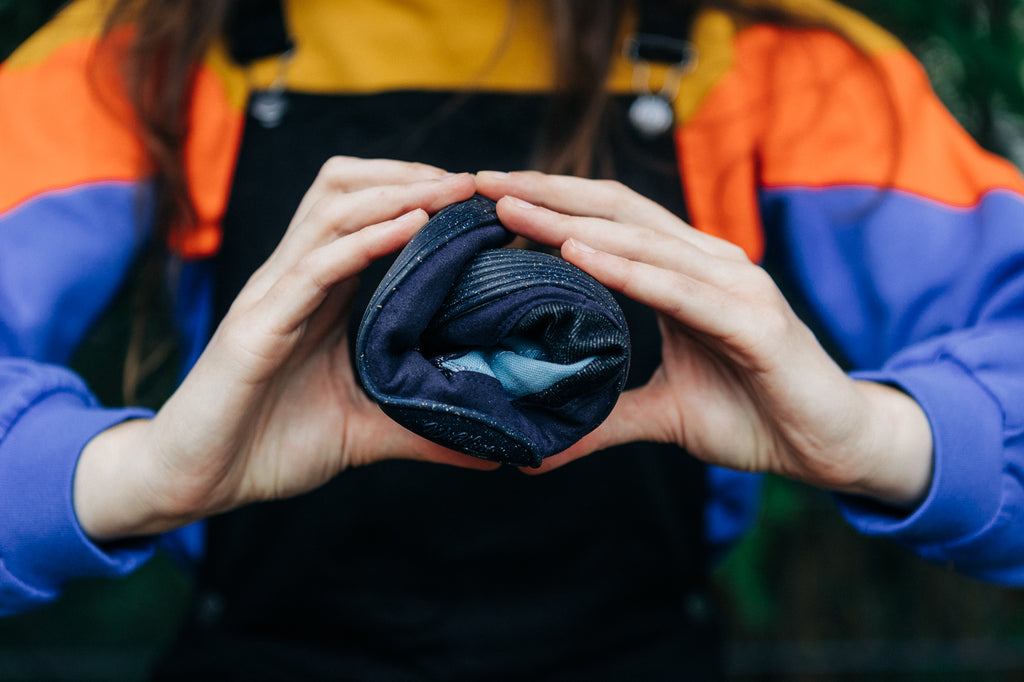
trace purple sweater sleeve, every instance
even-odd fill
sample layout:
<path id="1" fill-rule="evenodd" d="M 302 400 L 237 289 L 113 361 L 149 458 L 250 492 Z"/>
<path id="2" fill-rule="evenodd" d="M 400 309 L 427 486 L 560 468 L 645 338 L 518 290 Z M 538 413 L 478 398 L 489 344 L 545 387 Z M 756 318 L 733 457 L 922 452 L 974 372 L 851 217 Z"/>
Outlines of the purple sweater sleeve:
<path id="1" fill-rule="evenodd" d="M 149 416 L 143 410 L 106 410 L 99 407 L 79 379 L 63 368 L 17 359 L 4 359 L 0 361 L 0 380 L 3 386 L 0 408 L 0 589 L 0 615 L 18 612 L 54 599 L 68 580 L 76 577 L 120 575 L 129 572 L 150 556 L 154 543 L 149 540 L 121 544 L 116 548 L 99 548 L 83 534 L 72 509 L 72 479 L 79 452 L 95 434 L 127 418 Z"/>
<path id="2" fill-rule="evenodd" d="M 83 381 L 63 365 L 122 284 L 146 233 L 138 221 L 140 201 L 146 201 L 148 189 L 135 183 L 103 182 L 42 194 L 0 216 L 0 616 L 18 612 L 55 600 L 69 579 L 94 576 L 119 576 L 132 571 L 153 554 L 157 544 L 187 565 L 195 561 L 203 552 L 203 524 L 195 524 L 160 537 L 97 547 L 83 533 L 75 517 L 72 502 L 72 480 L 80 451 L 94 435 L 124 420 L 152 416 L 142 409 L 108 409 L 99 405 Z M 189 262 L 181 270 L 175 304 L 188 362 L 192 363 L 208 337 L 210 272 L 208 262 Z"/>
<path id="3" fill-rule="evenodd" d="M 781 187 L 762 192 L 764 218 L 782 244 L 797 283 L 826 332 L 853 366 L 852 377 L 896 385 L 916 399 L 929 417 L 934 436 L 935 470 L 927 500 L 907 515 L 859 499 L 839 496 L 840 507 L 850 522 L 863 533 L 890 537 L 929 559 L 945 563 L 974 576 L 1007 583 L 1024 583 L 1024 360 L 1024 198 L 1013 192 L 997 189 L 982 195 L 974 206 L 951 206 L 903 192 L 849 187 Z"/>
<path id="4" fill-rule="evenodd" d="M 84 536 L 74 515 L 71 498 L 73 474 L 80 451 L 95 434 L 125 419 L 149 416 L 144 410 L 106 409 L 99 405 L 78 376 L 62 366 L 121 285 L 145 234 L 136 220 L 140 187 L 135 183 L 104 182 L 41 194 L 0 215 L 0 614 L 14 613 L 56 598 L 63 584 L 75 577 L 124 574 L 151 555 L 155 542 L 147 540 L 99 548 Z"/>
<path id="5" fill-rule="evenodd" d="M 917 400 L 931 418 L 935 445 L 935 469 L 929 494 L 921 506 L 906 517 L 856 499 L 843 499 L 842 506 L 849 520 L 862 532 L 890 537 L 914 548 L 919 554 L 935 561 L 945 562 L 962 571 L 994 581 L 1024 584 L 1024 446 L 1024 320 L 1006 320 L 928 339 L 893 356 L 879 370 L 854 373 L 860 378 L 898 385 Z"/>

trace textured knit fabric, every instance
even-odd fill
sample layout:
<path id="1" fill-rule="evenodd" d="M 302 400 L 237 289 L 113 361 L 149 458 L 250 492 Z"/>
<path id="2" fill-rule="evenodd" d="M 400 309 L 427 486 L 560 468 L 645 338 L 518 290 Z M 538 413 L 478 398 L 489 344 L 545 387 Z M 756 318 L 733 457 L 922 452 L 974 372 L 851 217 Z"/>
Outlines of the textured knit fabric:
<path id="1" fill-rule="evenodd" d="M 621 310 L 609 291 L 580 269 L 550 254 L 503 248 L 515 236 L 498 221 L 493 200 L 477 196 L 439 211 L 400 253 L 365 308 L 356 342 L 356 366 L 363 386 L 393 419 L 430 440 L 480 458 L 516 466 L 539 466 L 544 458 L 562 452 L 598 426 L 610 412 L 625 384 L 629 362 L 629 331 Z"/>

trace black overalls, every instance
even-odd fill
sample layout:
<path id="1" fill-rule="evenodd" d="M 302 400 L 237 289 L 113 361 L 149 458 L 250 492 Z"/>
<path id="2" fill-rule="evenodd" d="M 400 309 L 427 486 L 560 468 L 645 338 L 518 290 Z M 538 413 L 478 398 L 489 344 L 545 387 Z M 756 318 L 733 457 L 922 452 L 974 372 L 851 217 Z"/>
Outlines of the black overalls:
<path id="1" fill-rule="evenodd" d="M 706 605 L 707 562 L 704 538 L 705 470 L 699 463 L 672 446 L 636 444 L 591 455 L 543 476 L 527 476 L 514 469 L 481 472 L 425 463 L 392 461 L 346 471 L 320 489 L 293 500 L 256 505 L 210 520 L 205 561 L 199 570 L 195 610 L 157 672 L 160 679 L 506 680 L 667 680 L 715 678 L 719 669 L 717 633 Z M 525 169 L 546 109 L 542 96 L 477 93 L 439 117 L 454 98 L 450 93 L 402 92 L 360 96 L 289 95 L 290 108 L 278 128 L 266 129 L 248 117 L 226 220 L 219 275 L 221 314 L 250 274 L 270 253 L 323 162 L 332 154 L 417 160 L 453 171 Z M 671 135 L 642 141 L 618 115 L 611 135 L 617 178 L 682 215 L 685 211 Z M 633 352 L 629 386 L 643 385 L 660 362 L 660 339 L 653 313 L 620 297 L 632 332 Z M 364 275 L 352 327 L 388 263 L 382 261 Z"/>

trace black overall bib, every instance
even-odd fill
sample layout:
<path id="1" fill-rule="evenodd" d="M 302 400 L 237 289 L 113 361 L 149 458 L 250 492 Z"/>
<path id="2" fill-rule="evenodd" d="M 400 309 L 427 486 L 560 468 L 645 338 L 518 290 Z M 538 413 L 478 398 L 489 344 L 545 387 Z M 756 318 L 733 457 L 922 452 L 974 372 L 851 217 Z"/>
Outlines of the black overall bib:
<path id="1" fill-rule="evenodd" d="M 709 617 L 704 533 L 705 469 L 674 446 L 635 444 L 593 454 L 543 476 L 527 476 L 514 469 L 483 472 L 397 460 L 346 471 L 315 492 L 286 501 L 256 505 L 209 520 L 206 556 L 198 577 L 196 609 L 157 671 L 158 679 L 527 680 L 653 680 L 714 679 L 719 671 L 717 630 Z M 269 255 L 322 163 L 332 154 L 417 160 L 453 171 L 527 168 L 546 103 L 536 95 L 475 94 L 440 118 L 452 94 L 405 92 L 355 96 L 289 95 L 290 109 L 279 127 L 269 130 L 248 118 L 227 216 L 219 277 L 221 315 L 251 272 Z M 685 211 L 671 137 L 643 141 L 617 116 L 611 137 L 618 179 L 682 215 Z M 650 310 L 619 297 L 633 334 L 633 355 L 629 386 L 643 385 L 660 362 L 659 331 Z M 380 262 L 365 273 L 350 327 L 354 327 L 387 262 Z"/>

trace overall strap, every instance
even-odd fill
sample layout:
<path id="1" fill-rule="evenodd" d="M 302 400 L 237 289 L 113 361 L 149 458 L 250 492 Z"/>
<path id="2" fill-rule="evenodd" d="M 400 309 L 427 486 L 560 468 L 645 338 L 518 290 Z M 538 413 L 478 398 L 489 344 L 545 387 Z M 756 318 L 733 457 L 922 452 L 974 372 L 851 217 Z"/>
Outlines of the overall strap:
<path id="1" fill-rule="evenodd" d="M 636 2 L 637 20 L 637 29 L 627 42 L 628 55 L 635 61 L 655 62 L 673 64 L 685 63 L 691 58 L 692 48 L 689 42 L 690 31 L 697 12 L 696 3 L 682 2 L 670 0 L 641 0 Z"/>
<path id="2" fill-rule="evenodd" d="M 292 49 L 293 43 L 288 31 L 283 7 L 280 0 L 240 0 L 232 4 L 227 21 L 226 31 L 230 53 L 235 62 L 241 65 L 247 65 L 260 59 L 284 53 Z"/>

